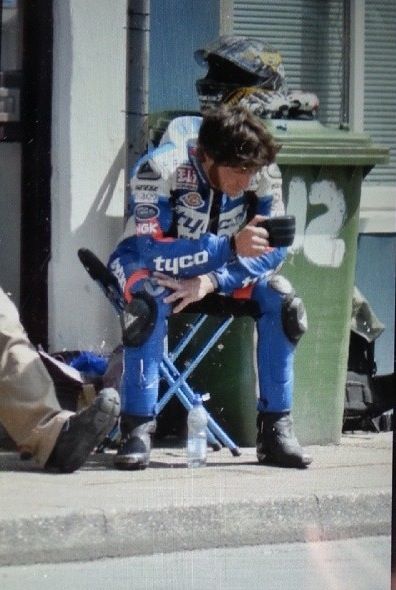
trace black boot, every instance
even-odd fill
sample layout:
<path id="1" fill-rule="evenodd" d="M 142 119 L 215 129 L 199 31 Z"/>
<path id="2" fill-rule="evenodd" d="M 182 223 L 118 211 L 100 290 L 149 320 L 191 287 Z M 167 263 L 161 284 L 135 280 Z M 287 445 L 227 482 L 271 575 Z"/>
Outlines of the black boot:
<path id="1" fill-rule="evenodd" d="M 156 420 L 152 417 L 144 417 L 122 414 L 121 419 L 121 445 L 114 460 L 114 464 L 118 469 L 131 470 L 138 470 L 145 469 L 148 465 L 150 460 L 151 442 L 151 438 L 156 429 Z"/>
<path id="2" fill-rule="evenodd" d="M 292 467 L 303 468 L 308 466 L 312 462 L 313 458 L 301 448 L 294 433 L 292 416 L 288 413 L 258 413 L 257 424 L 258 431 L 256 449 L 259 463 L 269 463 L 276 464 L 283 467 Z"/>
<path id="3" fill-rule="evenodd" d="M 120 413 L 120 403 L 119 396 L 116 390 L 112 388 L 104 388 L 89 407 L 70 417 L 64 424 L 44 468 L 67 473 L 73 472 L 83 465 L 93 449 L 98 446 L 114 426 Z"/>

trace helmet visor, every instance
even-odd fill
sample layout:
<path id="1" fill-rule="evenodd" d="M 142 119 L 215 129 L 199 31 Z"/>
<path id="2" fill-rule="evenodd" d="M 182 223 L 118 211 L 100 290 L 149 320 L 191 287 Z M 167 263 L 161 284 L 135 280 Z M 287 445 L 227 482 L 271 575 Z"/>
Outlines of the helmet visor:
<path id="1" fill-rule="evenodd" d="M 228 95 L 229 95 L 239 88 L 240 84 L 231 84 L 203 78 L 196 81 L 196 88 L 200 103 L 201 109 L 215 107 L 226 101 Z"/>

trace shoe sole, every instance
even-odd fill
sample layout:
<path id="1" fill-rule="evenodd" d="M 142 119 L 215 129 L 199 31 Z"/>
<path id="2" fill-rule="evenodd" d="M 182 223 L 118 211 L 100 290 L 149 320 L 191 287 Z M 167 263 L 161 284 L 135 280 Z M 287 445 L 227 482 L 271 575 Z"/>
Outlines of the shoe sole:
<path id="1" fill-rule="evenodd" d="M 148 465 L 149 464 L 138 463 L 140 462 L 134 463 L 133 463 L 126 461 L 125 462 L 117 461 L 118 462 L 114 462 L 114 466 L 119 470 L 123 470 L 136 471 L 145 470 Z"/>
<path id="2" fill-rule="evenodd" d="M 124 470 L 144 470 L 149 464 L 149 460 L 144 461 L 144 460 L 139 459 L 135 456 L 131 455 L 127 455 L 123 456 L 119 456 L 114 459 L 114 465 L 117 469 Z"/>
<path id="3" fill-rule="evenodd" d="M 85 436 L 72 452 L 64 463 L 58 469 L 64 473 L 70 473 L 80 468 L 85 462 L 90 454 L 106 436 L 114 426 L 120 414 L 120 403 L 118 395 L 114 390 L 109 389 L 101 391 L 90 407 L 85 410 L 81 422 L 86 424 Z"/>
<path id="4" fill-rule="evenodd" d="M 312 463 L 313 459 L 311 458 L 305 462 L 304 463 L 297 459 L 290 458 L 290 460 L 286 460 L 280 461 L 270 455 L 257 455 L 258 463 L 261 465 L 273 465 L 278 467 L 293 468 L 297 468 L 304 469 L 308 467 Z"/>

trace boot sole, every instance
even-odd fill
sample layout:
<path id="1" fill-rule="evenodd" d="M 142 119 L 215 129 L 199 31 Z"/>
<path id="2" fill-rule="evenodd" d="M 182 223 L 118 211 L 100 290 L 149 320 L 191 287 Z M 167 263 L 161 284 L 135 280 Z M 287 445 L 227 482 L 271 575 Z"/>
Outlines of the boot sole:
<path id="1" fill-rule="evenodd" d="M 296 458 L 284 459 L 281 461 L 269 455 L 261 456 L 257 455 L 258 463 L 262 465 L 273 465 L 278 467 L 291 468 L 297 468 L 304 469 L 308 467 L 312 463 L 313 459 L 309 458 L 306 462 L 302 462 Z"/>
<path id="2" fill-rule="evenodd" d="M 114 461 L 114 465 L 117 469 L 124 470 L 144 470 L 149 464 L 149 459 L 144 460 L 139 458 L 135 455 L 121 455 L 115 457 Z"/>
<path id="3" fill-rule="evenodd" d="M 114 462 L 114 466 L 119 470 L 130 471 L 136 471 L 145 470 L 148 465 L 149 464 L 137 463 L 131 463 L 127 461 L 123 462 L 117 461 L 119 462 Z"/>
<path id="4" fill-rule="evenodd" d="M 79 419 L 78 425 L 71 425 L 70 432 L 76 431 L 76 437 L 82 437 L 76 442 L 74 447 L 70 444 L 71 449 L 66 460 L 55 460 L 54 465 L 50 465 L 50 468 L 54 468 L 64 473 L 70 473 L 80 468 L 85 462 L 90 454 L 94 449 L 102 441 L 115 425 L 120 413 L 120 405 L 119 398 L 113 392 L 104 390 L 104 392 L 99 394 L 90 407 L 74 418 L 75 420 Z"/>

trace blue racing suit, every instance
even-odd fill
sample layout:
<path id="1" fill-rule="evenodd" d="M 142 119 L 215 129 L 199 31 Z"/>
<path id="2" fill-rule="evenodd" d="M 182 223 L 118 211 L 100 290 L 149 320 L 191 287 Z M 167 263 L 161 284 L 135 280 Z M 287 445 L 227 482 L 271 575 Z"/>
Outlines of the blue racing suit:
<path id="1" fill-rule="evenodd" d="M 250 299 L 254 302 L 258 311 L 255 315 L 258 334 L 257 357 L 260 397 L 258 403 L 258 411 L 279 412 L 291 410 L 293 387 L 293 361 L 295 345 L 285 333 L 282 316 L 285 293 L 273 286 L 271 278 L 282 263 L 287 253 L 286 248 L 269 248 L 266 253 L 258 257 L 242 257 L 235 255 L 229 241 L 256 213 L 268 216 L 284 214 L 280 171 L 275 164 L 263 168 L 253 179 L 248 189 L 242 194 L 232 197 L 211 188 L 196 155 L 196 135 L 201 119 L 197 117 L 181 117 L 173 121 L 160 146 L 144 155 L 135 166 L 131 177 L 128 218 L 123 236 L 109 260 L 109 267 L 117 279 L 126 301 L 130 301 L 134 294 L 143 292 L 154 299 L 157 310 L 154 328 L 146 341 L 137 346 L 124 346 L 124 369 L 121 392 L 123 413 L 138 416 L 154 416 L 158 397 L 159 367 L 162 357 L 168 317 L 172 311 L 171 306 L 163 301 L 168 292 L 151 278 L 152 271 L 158 271 L 182 278 L 188 278 L 208 273 L 220 297 L 227 296 Z"/>

